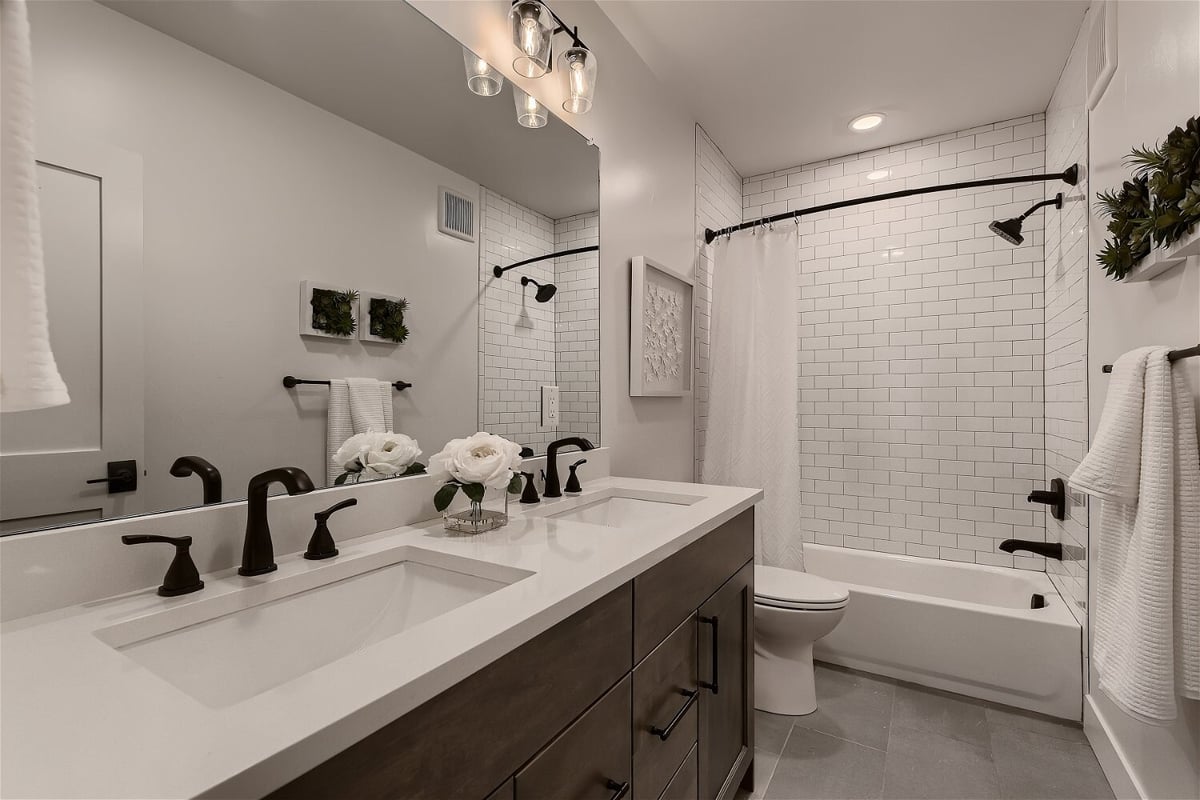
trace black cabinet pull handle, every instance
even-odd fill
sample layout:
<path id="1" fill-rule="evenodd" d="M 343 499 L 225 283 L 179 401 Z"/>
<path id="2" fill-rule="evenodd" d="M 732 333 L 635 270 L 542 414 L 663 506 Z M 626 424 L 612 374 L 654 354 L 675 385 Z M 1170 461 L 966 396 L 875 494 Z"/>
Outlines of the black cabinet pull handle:
<path id="1" fill-rule="evenodd" d="M 661 740 L 666 741 L 671 735 L 675 729 L 698 699 L 699 693 L 693 690 L 683 690 L 682 693 L 687 698 L 685 702 L 665 727 L 652 726 L 650 730 L 652 734 L 658 736 Z"/>
<path id="2" fill-rule="evenodd" d="M 609 800 L 619 800 L 625 796 L 629 791 L 630 785 L 628 781 L 620 782 L 610 779 L 606 783 L 606 788 L 615 791 Z"/>
<path id="3" fill-rule="evenodd" d="M 719 617 L 715 615 L 711 617 L 699 617 L 700 622 L 711 625 L 712 629 L 711 648 L 711 682 L 700 682 L 700 686 L 709 690 L 714 695 L 719 694 Z"/>

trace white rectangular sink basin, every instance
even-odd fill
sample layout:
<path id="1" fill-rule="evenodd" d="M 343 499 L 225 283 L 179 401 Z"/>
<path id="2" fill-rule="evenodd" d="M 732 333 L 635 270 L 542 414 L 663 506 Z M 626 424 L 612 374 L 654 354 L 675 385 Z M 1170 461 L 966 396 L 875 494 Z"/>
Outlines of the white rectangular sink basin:
<path id="1" fill-rule="evenodd" d="M 219 708 L 238 703 L 392 636 L 440 616 L 532 574 L 527 571 L 405 546 L 252 586 L 239 591 L 121 623 L 95 632 L 98 638 L 207 706 Z"/>
<path id="2" fill-rule="evenodd" d="M 587 493 L 566 501 L 557 501 L 530 515 L 556 520 L 622 528 L 636 527 L 666 518 L 703 499 L 697 496 L 637 490 L 606 489 L 593 493 Z"/>

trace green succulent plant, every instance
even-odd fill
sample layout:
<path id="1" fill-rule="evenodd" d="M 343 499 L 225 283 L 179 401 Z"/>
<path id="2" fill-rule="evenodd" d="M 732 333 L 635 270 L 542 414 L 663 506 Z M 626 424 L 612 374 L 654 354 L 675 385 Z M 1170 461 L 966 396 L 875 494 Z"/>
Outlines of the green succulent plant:
<path id="1" fill-rule="evenodd" d="M 310 303 L 312 307 L 312 329 L 333 335 L 348 337 L 353 335 L 357 328 L 354 312 L 359 296 L 358 291 L 343 291 L 315 288 L 312 292 Z"/>
<path id="2" fill-rule="evenodd" d="M 1134 149 L 1125 162 L 1134 169 L 1135 176 L 1145 178 L 1152 198 L 1150 209 L 1151 235 L 1155 246 L 1167 246 L 1186 236 L 1200 218 L 1200 196 L 1200 186 L 1195 185 L 1200 181 L 1200 117 L 1193 117 L 1169 133 L 1163 142 L 1153 148 L 1144 146 Z"/>
<path id="3" fill-rule="evenodd" d="M 1122 280 L 1152 249 L 1151 233 L 1153 225 L 1150 214 L 1150 198 L 1146 177 L 1135 177 L 1131 180 L 1125 181 L 1118 191 L 1097 193 L 1098 210 L 1109 217 L 1107 229 L 1110 234 L 1097 258 L 1107 275 L 1115 280 Z"/>
<path id="4" fill-rule="evenodd" d="M 396 343 L 402 343 L 408 338 L 409 330 L 405 323 L 404 315 L 408 308 L 408 301 L 403 298 L 396 300 L 375 297 L 370 299 L 368 311 L 368 330 L 371 335 L 383 338 Z"/>

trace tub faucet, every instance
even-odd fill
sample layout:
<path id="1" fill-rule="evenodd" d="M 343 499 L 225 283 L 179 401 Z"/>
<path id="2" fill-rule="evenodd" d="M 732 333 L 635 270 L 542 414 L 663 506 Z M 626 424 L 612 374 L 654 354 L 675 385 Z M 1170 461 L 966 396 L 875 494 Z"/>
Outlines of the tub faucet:
<path id="1" fill-rule="evenodd" d="M 547 464 L 545 480 L 545 485 L 542 496 L 553 498 L 562 497 L 557 464 L 557 452 L 561 447 L 576 446 L 582 451 L 588 451 L 594 449 L 594 445 L 587 439 L 582 437 L 569 437 L 552 442 L 547 449 Z"/>
<path id="2" fill-rule="evenodd" d="M 1063 544 L 1054 542 L 1043 542 L 1013 539 L 1003 541 L 998 548 L 1006 553 L 1013 553 L 1020 550 L 1059 560 L 1063 560 Z"/>
<path id="3" fill-rule="evenodd" d="M 273 571 L 277 568 L 273 556 L 273 547 L 267 513 L 267 490 L 271 484 L 278 482 L 284 485 L 289 495 L 303 494 L 313 491 L 314 487 L 308 475 L 299 467 L 280 467 L 260 473 L 250 479 L 247 491 L 247 522 L 244 543 L 242 564 L 238 571 L 240 575 L 251 576 L 263 574 Z"/>

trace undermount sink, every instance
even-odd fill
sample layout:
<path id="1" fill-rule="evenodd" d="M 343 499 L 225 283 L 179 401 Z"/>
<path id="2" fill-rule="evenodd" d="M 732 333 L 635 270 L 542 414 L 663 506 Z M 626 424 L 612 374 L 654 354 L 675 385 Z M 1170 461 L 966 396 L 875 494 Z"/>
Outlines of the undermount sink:
<path id="1" fill-rule="evenodd" d="M 486 562 L 405 546 L 253 586 L 244 590 L 121 623 L 95 632 L 99 639 L 209 707 L 224 707 L 247 699 L 444 614 L 520 580 L 533 573 Z"/>
<path id="2" fill-rule="evenodd" d="M 556 520 L 622 528 L 635 527 L 670 516 L 703 499 L 697 496 L 648 491 L 607 489 L 566 500 L 558 501 L 530 514 Z"/>

